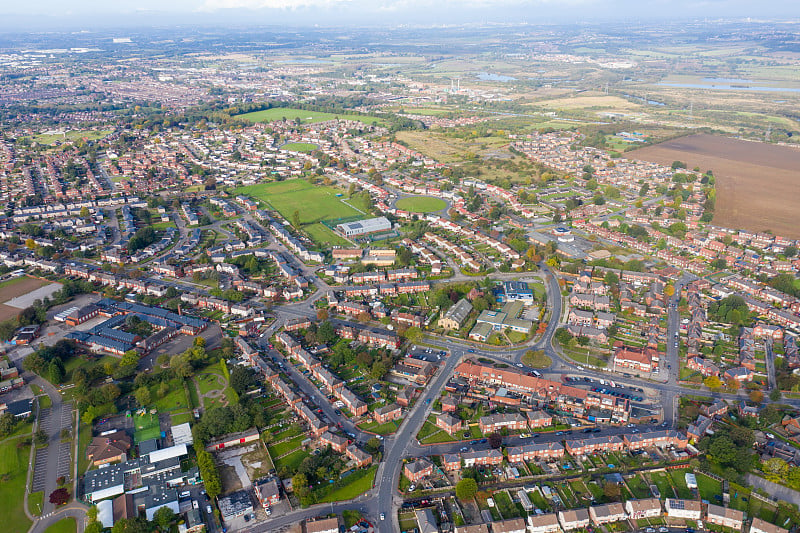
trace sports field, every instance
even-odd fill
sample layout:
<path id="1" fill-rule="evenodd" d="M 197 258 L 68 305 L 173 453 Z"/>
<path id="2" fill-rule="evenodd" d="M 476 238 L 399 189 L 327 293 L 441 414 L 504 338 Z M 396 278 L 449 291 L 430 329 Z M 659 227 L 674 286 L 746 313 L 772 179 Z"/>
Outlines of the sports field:
<path id="1" fill-rule="evenodd" d="M 148 413 L 141 416 L 139 415 L 135 415 L 135 431 L 134 438 L 137 444 L 150 439 L 158 438 L 161 434 L 159 420 L 157 414 L 150 414 Z"/>
<path id="2" fill-rule="evenodd" d="M 796 220 L 797 183 L 800 176 L 800 149 L 705 134 L 699 134 L 676 139 L 627 153 L 630 157 L 669 165 L 676 160 L 685 162 L 690 169 L 698 165 L 703 171 L 712 170 L 716 179 L 716 212 L 712 223 L 725 227 L 755 231 L 770 230 L 779 235 L 791 238 L 800 238 L 800 227 Z"/>
<path id="3" fill-rule="evenodd" d="M 425 196 L 415 196 L 399 199 L 395 204 L 397 208 L 414 213 L 429 213 L 439 211 L 447 207 L 447 203 L 443 200 L 438 198 Z"/>
<path id="4" fill-rule="evenodd" d="M 242 194 L 251 196 L 266 204 L 268 208 L 277 210 L 287 221 L 291 221 L 296 210 L 302 227 L 316 243 L 342 244 L 347 245 L 347 241 L 338 236 L 320 222 L 326 220 L 362 215 L 357 210 L 341 201 L 337 194 L 342 194 L 340 190 L 333 187 L 320 186 L 314 185 L 305 180 L 295 179 L 286 181 L 258 184 L 237 188 L 234 194 Z"/>
<path id="5" fill-rule="evenodd" d="M 319 147 L 315 144 L 311 143 L 296 142 L 288 143 L 281 146 L 280 149 L 282 149 L 296 152 L 309 153 L 317 149 Z"/>
<path id="6" fill-rule="evenodd" d="M 273 108 L 239 115 L 235 117 L 252 122 L 269 122 L 280 121 L 284 119 L 291 121 L 299 119 L 301 123 L 317 123 L 335 119 L 359 121 L 370 126 L 374 122 L 380 124 L 381 120 L 367 115 L 347 114 L 339 114 L 291 108 Z"/>

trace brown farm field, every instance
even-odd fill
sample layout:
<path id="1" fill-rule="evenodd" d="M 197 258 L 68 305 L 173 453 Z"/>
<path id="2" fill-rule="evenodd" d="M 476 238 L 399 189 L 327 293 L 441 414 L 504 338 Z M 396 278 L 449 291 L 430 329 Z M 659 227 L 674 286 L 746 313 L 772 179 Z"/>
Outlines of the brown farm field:
<path id="1" fill-rule="evenodd" d="M 689 168 L 700 167 L 703 171 L 711 169 L 716 179 L 716 213 L 713 224 L 731 228 L 755 231 L 771 230 L 776 234 L 792 238 L 800 238 L 800 226 L 796 220 L 796 206 L 800 198 L 800 148 L 761 143 L 705 134 L 699 134 L 679 138 L 656 145 L 629 152 L 631 158 L 671 165 L 675 160 L 685 162 Z"/>
<path id="2" fill-rule="evenodd" d="M 49 284 L 50 282 L 30 277 L 24 276 L 18 278 L 14 278 L 8 281 L 0 282 L 0 302 L 7 302 L 14 298 L 31 292 L 41 287 Z M 0 303 L 0 321 L 16 317 L 20 313 L 21 309 Z"/>

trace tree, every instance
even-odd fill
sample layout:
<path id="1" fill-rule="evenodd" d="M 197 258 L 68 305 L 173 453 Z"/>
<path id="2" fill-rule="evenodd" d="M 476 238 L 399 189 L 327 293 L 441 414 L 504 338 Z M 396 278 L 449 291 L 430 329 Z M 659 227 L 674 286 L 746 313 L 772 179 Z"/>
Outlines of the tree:
<path id="1" fill-rule="evenodd" d="M 90 523 L 91 522 L 97 521 L 98 513 L 98 511 L 97 506 L 91 506 L 87 511 L 87 519 Z"/>
<path id="2" fill-rule="evenodd" d="M 299 212 L 298 210 L 295 210 L 292 215 L 291 218 L 291 222 L 292 226 L 296 229 L 299 229 L 301 225 L 300 217 Z"/>
<path id="3" fill-rule="evenodd" d="M 50 363 L 48 367 L 48 376 L 49 380 L 54 384 L 58 384 L 64 381 L 65 377 L 65 372 L 60 360 L 58 359 L 53 359 Z"/>
<path id="4" fill-rule="evenodd" d="M 329 344 L 333 343 L 337 338 L 335 330 L 333 326 L 330 322 L 326 320 L 319 324 L 317 331 L 317 339 L 320 343 Z"/>
<path id="5" fill-rule="evenodd" d="M 718 376 L 709 376 L 704 380 L 704 384 L 709 388 L 713 390 L 715 389 L 719 389 L 722 387 L 722 383 Z"/>
<path id="6" fill-rule="evenodd" d="M 664 297 L 671 298 L 675 293 L 675 289 L 674 285 L 670 284 L 669 284 L 664 287 L 663 293 L 664 292 Z"/>
<path id="7" fill-rule="evenodd" d="M 167 382 L 161 382 L 157 390 L 157 397 L 162 398 L 166 397 L 170 390 L 170 388 Z"/>
<path id="8" fill-rule="evenodd" d="M 405 338 L 409 341 L 413 343 L 418 343 L 422 338 L 423 334 L 422 329 L 416 326 L 412 326 L 407 329 L 404 334 Z"/>
<path id="9" fill-rule="evenodd" d="M 213 500 L 220 494 L 222 489 L 221 480 L 214 460 L 210 453 L 202 449 L 197 452 L 197 461 L 201 476 L 203 480 L 209 498 Z"/>
<path id="10" fill-rule="evenodd" d="M 203 336 L 199 336 L 194 339 L 193 344 L 194 347 L 203 348 L 205 348 L 206 344 L 206 340 Z"/>
<path id="11" fill-rule="evenodd" d="M 493 449 L 499 449 L 502 444 L 502 436 L 496 432 L 492 432 L 488 437 L 488 441 L 490 445 Z"/>
<path id="12" fill-rule="evenodd" d="M 771 401 L 776 402 L 780 400 L 782 395 L 781 396 L 781 392 L 778 388 L 774 388 L 770 393 L 769 397 Z"/>
<path id="13" fill-rule="evenodd" d="M 244 393 L 255 384 L 255 380 L 251 370 L 240 365 L 236 365 L 230 375 L 230 385 L 240 395 Z"/>
<path id="14" fill-rule="evenodd" d="M 321 321 L 324 321 L 328 320 L 329 316 L 329 312 L 328 310 L 323 308 L 324 309 L 318 309 L 317 312 L 317 319 Z"/>
<path id="15" fill-rule="evenodd" d="M 786 480 L 789 469 L 788 464 L 782 459 L 775 457 L 767 460 L 762 463 L 762 471 L 765 473 L 767 480 L 774 482 L 779 482 L 782 480 Z"/>
<path id="16" fill-rule="evenodd" d="M 373 454 L 377 453 L 380 449 L 381 441 L 375 437 L 368 440 L 365 444 L 365 449 L 368 453 Z"/>
<path id="17" fill-rule="evenodd" d="M 378 380 L 382 378 L 385 374 L 387 370 L 385 364 L 380 361 L 376 361 L 372 366 L 370 374 L 372 378 Z"/>
<path id="18" fill-rule="evenodd" d="M 48 434 L 42 429 L 38 429 L 34 436 L 34 441 L 37 446 L 41 446 L 47 443 L 49 439 Z"/>
<path id="19" fill-rule="evenodd" d="M 306 475 L 302 473 L 298 473 L 293 476 L 292 481 L 292 486 L 294 492 L 301 501 L 307 501 L 311 494 L 309 487 L 308 479 Z"/>
<path id="20" fill-rule="evenodd" d="M 137 366 L 139 359 L 139 352 L 133 349 L 125 352 L 120 360 L 119 365 L 122 366 Z"/>
<path id="21" fill-rule="evenodd" d="M 749 394 L 750 401 L 754 403 L 759 404 L 763 401 L 764 395 L 762 391 L 760 390 L 752 390 Z"/>
<path id="22" fill-rule="evenodd" d="M 143 407 L 147 406 L 151 401 L 151 396 L 149 388 L 145 386 L 142 386 L 135 390 L 135 397 L 138 404 Z"/>
<path id="23" fill-rule="evenodd" d="M 70 497 L 70 493 L 64 488 L 60 488 L 53 491 L 49 496 L 49 502 L 57 506 L 60 506 L 65 504 L 69 501 Z"/>
<path id="24" fill-rule="evenodd" d="M 165 506 L 158 509 L 154 514 L 152 521 L 158 526 L 160 531 L 169 531 L 169 527 L 175 519 L 175 514 L 170 508 Z"/>
<path id="25" fill-rule="evenodd" d="M 462 478 L 457 484 L 455 489 L 457 498 L 463 502 L 467 502 L 473 498 L 477 492 L 478 488 L 476 481 L 471 478 Z"/>
<path id="26" fill-rule="evenodd" d="M 603 485 L 603 492 L 605 501 L 610 502 L 614 502 L 619 500 L 621 493 L 621 489 L 618 483 L 612 482 L 608 482 Z"/>

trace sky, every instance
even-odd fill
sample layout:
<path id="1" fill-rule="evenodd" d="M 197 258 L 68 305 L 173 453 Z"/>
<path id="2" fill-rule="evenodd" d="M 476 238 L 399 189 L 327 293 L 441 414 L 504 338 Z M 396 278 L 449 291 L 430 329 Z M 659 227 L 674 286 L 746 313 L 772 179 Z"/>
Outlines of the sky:
<path id="1" fill-rule="evenodd" d="M 162 24 L 222 24 L 319 26 L 402 25 L 428 25 L 501 22 L 556 23 L 602 20 L 717 18 L 800 19 L 800 0 L 27 0 L 22 2 L 5 0 L 0 3 L 0 26 L 20 28 L 29 25 L 71 28 L 102 25 L 111 26 Z"/>

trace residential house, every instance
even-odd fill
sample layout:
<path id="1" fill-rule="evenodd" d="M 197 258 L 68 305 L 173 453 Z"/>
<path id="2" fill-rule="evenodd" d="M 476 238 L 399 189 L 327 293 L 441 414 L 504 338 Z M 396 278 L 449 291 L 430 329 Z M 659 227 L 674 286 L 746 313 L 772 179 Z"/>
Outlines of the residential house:
<path id="1" fill-rule="evenodd" d="M 339 533 L 339 522 L 338 515 L 330 518 L 324 518 L 311 521 L 307 520 L 305 524 L 305 529 L 306 533 Z"/>
<path id="2" fill-rule="evenodd" d="M 383 424 L 401 418 L 401 409 L 399 405 L 393 403 L 373 410 L 373 417 L 378 424 Z"/>
<path id="3" fill-rule="evenodd" d="M 419 458 L 405 464 L 403 472 L 406 477 L 413 483 L 417 483 L 422 479 L 431 475 L 432 475 L 434 467 L 433 463 L 424 458 Z"/>
<path id="4" fill-rule="evenodd" d="M 588 509 L 582 508 L 562 511 L 558 511 L 558 519 L 563 530 L 568 531 L 589 526 L 590 522 L 590 517 Z"/>
<path id="5" fill-rule="evenodd" d="M 459 419 L 447 413 L 443 413 L 436 416 L 436 426 L 448 432 L 449 434 L 454 435 L 459 431 L 462 426 L 462 421 Z"/>
<path id="6" fill-rule="evenodd" d="M 492 529 L 493 533 L 527 533 L 527 525 L 524 519 L 520 518 L 516 518 L 514 519 L 510 519 L 492 522 Z"/>
<path id="7" fill-rule="evenodd" d="M 255 494 L 258 500 L 264 508 L 268 508 L 272 505 L 278 503 L 280 499 L 280 488 L 277 479 L 273 478 L 269 480 L 257 482 L 253 485 Z"/>
<path id="8" fill-rule="evenodd" d="M 611 503 L 593 506 L 589 507 L 589 513 L 593 523 L 598 526 L 608 523 L 624 520 L 628 517 L 622 503 L 614 502 L 616 503 Z"/>
<path id="9" fill-rule="evenodd" d="M 625 504 L 625 509 L 630 519 L 635 520 L 643 518 L 650 518 L 660 516 L 662 512 L 661 501 L 657 498 L 647 498 L 649 499 L 627 500 Z"/>
<path id="10" fill-rule="evenodd" d="M 539 515 L 531 514 L 528 517 L 528 528 L 531 533 L 556 533 L 560 531 L 560 527 L 557 514 L 555 513 L 548 513 Z"/>
<path id="11" fill-rule="evenodd" d="M 752 521 L 749 532 L 752 533 L 788 533 L 788 530 L 763 520 L 761 518 L 755 517 Z"/>
<path id="12" fill-rule="evenodd" d="M 438 326 L 447 329 L 459 329 L 466 319 L 473 308 L 472 304 L 467 299 L 460 299 L 457 303 L 450 307 L 438 321 Z"/>
<path id="13" fill-rule="evenodd" d="M 744 518 L 743 512 L 739 510 L 720 506 L 713 504 L 708 504 L 706 518 L 706 522 L 731 528 L 737 531 L 742 529 Z"/>
<path id="14" fill-rule="evenodd" d="M 667 498 L 664 506 L 668 516 L 671 518 L 680 518 L 697 521 L 701 519 L 702 511 L 701 502 L 696 500 L 691 500 Z"/>

